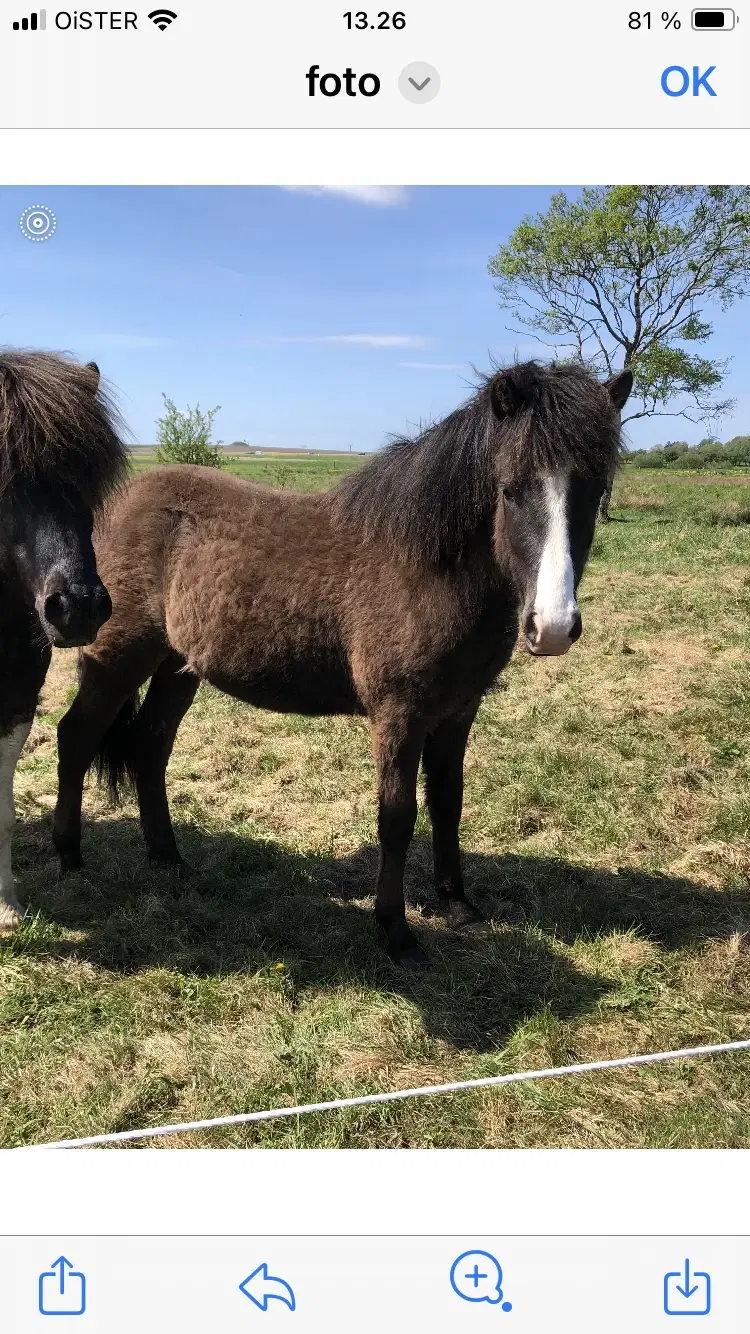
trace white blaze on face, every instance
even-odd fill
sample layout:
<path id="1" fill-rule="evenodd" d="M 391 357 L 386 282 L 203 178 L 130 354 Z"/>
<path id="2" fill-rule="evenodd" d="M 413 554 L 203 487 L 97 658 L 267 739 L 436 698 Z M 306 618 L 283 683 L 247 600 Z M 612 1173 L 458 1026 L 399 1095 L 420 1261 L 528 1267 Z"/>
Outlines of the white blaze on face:
<path id="1" fill-rule="evenodd" d="M 567 651 L 572 642 L 571 635 L 579 613 L 575 595 L 575 579 L 570 547 L 567 503 L 569 476 L 565 471 L 547 476 L 543 480 L 543 490 L 547 519 L 546 533 L 537 576 L 536 592 L 532 609 L 537 634 L 531 651 L 540 654 L 559 654 Z"/>
<path id="2" fill-rule="evenodd" d="M 0 929 L 12 927 L 18 923 L 23 911 L 16 897 L 14 879 L 11 867 L 11 852 L 12 832 L 15 818 L 13 794 L 14 775 L 19 756 L 31 728 L 31 720 L 17 725 L 11 732 L 0 738 Z"/>

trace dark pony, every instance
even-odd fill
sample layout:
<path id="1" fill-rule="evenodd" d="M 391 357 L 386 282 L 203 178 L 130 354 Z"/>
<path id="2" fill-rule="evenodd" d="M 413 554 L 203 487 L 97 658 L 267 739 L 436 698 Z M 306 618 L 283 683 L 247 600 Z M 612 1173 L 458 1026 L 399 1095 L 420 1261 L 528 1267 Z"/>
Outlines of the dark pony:
<path id="1" fill-rule="evenodd" d="M 128 455 L 119 435 L 116 415 L 93 362 L 85 366 L 50 353 L 0 349 L 0 930 L 15 925 L 20 915 L 11 869 L 11 836 L 13 821 L 13 777 L 18 757 L 28 734 L 51 655 L 51 646 L 68 647 L 90 643 L 112 610 L 109 596 L 97 574 L 92 539 L 93 516 L 125 477 Z"/>
<path id="2" fill-rule="evenodd" d="M 465 745 L 482 696 L 509 660 L 521 623 L 527 651 L 537 655 L 567 652 L 582 630 L 575 593 L 592 540 L 599 500 L 620 455 L 620 412 L 633 384 L 628 370 L 603 385 L 582 366 L 526 364 L 494 371 L 465 405 L 414 439 L 396 441 L 330 493 L 306 495 L 271 490 L 224 474 L 192 467 L 160 468 L 140 475 L 109 511 L 94 537 L 99 565 L 113 597 L 113 616 L 83 656 L 79 695 L 59 725 L 60 787 L 53 834 L 63 869 L 80 866 L 81 802 L 85 774 L 95 760 L 115 793 L 126 778 L 135 784 L 148 852 L 155 862 L 181 865 L 166 801 L 165 771 L 179 725 L 202 679 L 255 706 L 312 714 L 366 714 L 371 722 L 378 776 L 380 860 L 375 913 L 394 961 L 416 965 L 426 957 L 406 922 L 403 888 L 405 858 L 417 815 L 416 784 L 421 761 L 433 831 L 435 882 L 440 906 L 457 929 L 476 930 L 482 919 L 464 893 L 458 840 Z M 139 689 L 151 678 L 142 704 Z"/>
<path id="3" fill-rule="evenodd" d="M 511 487 L 530 477 L 567 468 L 585 477 L 604 477 L 614 462 L 619 461 L 621 428 L 605 395 L 592 392 L 592 377 L 582 365 L 541 367 L 532 362 L 515 366 L 511 372 L 481 377 L 479 389 L 467 403 L 414 438 L 396 437 L 363 468 L 348 476 L 341 484 L 337 501 L 343 519 L 354 524 L 366 539 L 384 539 L 397 554 L 424 562 L 455 560 L 476 530 L 478 517 L 487 518 L 495 505 L 497 490 L 495 456 L 498 446 L 498 421 L 502 422 L 502 468 L 504 484 Z"/>

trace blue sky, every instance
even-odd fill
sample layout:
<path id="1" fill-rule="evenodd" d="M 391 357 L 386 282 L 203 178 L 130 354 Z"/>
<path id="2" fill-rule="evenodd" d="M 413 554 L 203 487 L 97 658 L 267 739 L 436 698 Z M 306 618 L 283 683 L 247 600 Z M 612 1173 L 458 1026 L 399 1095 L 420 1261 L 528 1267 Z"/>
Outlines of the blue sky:
<path id="1" fill-rule="evenodd" d="M 451 409 L 466 396 L 472 364 L 483 370 L 490 357 L 532 356 L 538 351 L 509 332 L 486 269 L 488 259 L 524 214 L 545 208 L 552 191 L 546 188 L 464 187 L 285 190 L 273 188 L 20 188 L 0 187 L 0 343 L 68 350 L 83 360 L 95 359 L 114 386 L 135 440 L 152 443 L 163 390 L 180 405 L 221 406 L 215 432 L 222 440 L 248 439 L 251 444 L 374 449 L 392 432 L 406 431 Z M 727 391 L 739 400 L 735 417 L 719 426 L 721 438 L 750 431 L 750 343 L 747 303 L 717 317 L 711 355 L 734 357 Z M 679 419 L 658 419 L 629 427 L 631 444 L 646 445 L 670 438 L 700 439 L 706 432 Z M 58 231 L 44 244 L 25 241 L 17 222 L 23 209 L 38 202 L 55 210 Z"/>

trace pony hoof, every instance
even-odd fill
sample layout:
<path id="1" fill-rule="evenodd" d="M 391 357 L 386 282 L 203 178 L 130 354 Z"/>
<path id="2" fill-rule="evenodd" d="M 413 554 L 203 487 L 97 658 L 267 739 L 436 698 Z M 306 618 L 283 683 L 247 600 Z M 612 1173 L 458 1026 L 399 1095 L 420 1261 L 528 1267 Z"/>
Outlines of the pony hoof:
<path id="1" fill-rule="evenodd" d="M 396 966 L 411 969 L 424 967 L 428 962 L 428 957 L 402 917 L 378 923 L 379 933 L 390 959 Z"/>
<path id="2" fill-rule="evenodd" d="M 416 942 L 405 947 L 391 947 L 388 952 L 392 962 L 398 967 L 411 971 L 417 971 L 429 965 L 429 958 L 425 950 Z"/>
<path id="3" fill-rule="evenodd" d="M 83 859 L 80 853 L 60 853 L 60 874 L 61 878 L 71 872 L 83 869 L 85 864 Z"/>
<path id="4" fill-rule="evenodd" d="M 24 914 L 24 910 L 20 904 L 15 904 L 5 903 L 0 905 L 0 936 L 13 933 L 20 925 Z"/>

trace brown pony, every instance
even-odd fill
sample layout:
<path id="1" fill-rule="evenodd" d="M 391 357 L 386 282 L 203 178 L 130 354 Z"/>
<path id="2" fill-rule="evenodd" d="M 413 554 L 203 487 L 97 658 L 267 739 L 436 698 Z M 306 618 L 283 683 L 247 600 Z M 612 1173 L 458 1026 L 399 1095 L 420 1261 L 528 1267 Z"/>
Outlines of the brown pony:
<path id="1" fill-rule="evenodd" d="M 109 595 L 98 577 L 92 541 L 93 512 L 123 477 L 127 466 L 127 453 L 118 435 L 112 406 L 101 388 L 99 372 L 94 363 L 84 366 L 53 354 L 0 349 L 0 931 L 17 925 L 21 914 L 11 868 L 11 842 L 14 819 L 13 778 L 19 755 L 30 730 L 38 698 L 51 659 L 51 645 L 70 647 L 90 643 L 112 610 Z"/>
<path id="2" fill-rule="evenodd" d="M 135 783 L 148 853 L 157 862 L 181 865 L 167 806 L 165 771 L 178 729 L 201 680 L 257 707 L 311 714 L 366 714 L 371 723 L 378 774 L 380 859 L 375 910 L 392 960 L 420 964 L 427 958 L 406 923 L 403 884 L 405 860 L 417 813 L 416 784 L 421 759 L 433 831 L 435 878 L 440 904 L 457 929 L 474 929 L 482 918 L 464 894 L 458 839 L 466 742 L 482 696 L 508 661 L 518 634 L 518 611 L 531 654 L 564 654 L 582 631 L 575 591 L 590 548 L 599 501 L 620 452 L 620 413 L 633 383 L 628 370 L 602 385 L 582 366 L 526 364 L 494 372 L 465 405 L 414 439 L 396 441 L 329 493 L 290 495 L 197 467 L 160 468 L 141 475 L 116 504 L 95 539 L 97 556 L 114 601 L 113 617 L 82 656 L 81 690 L 59 727 L 59 794 L 53 837 L 64 869 L 79 866 L 83 777 L 96 758 L 114 793 L 125 776 Z M 144 702 L 138 708 L 138 691 L 151 678 Z"/>

